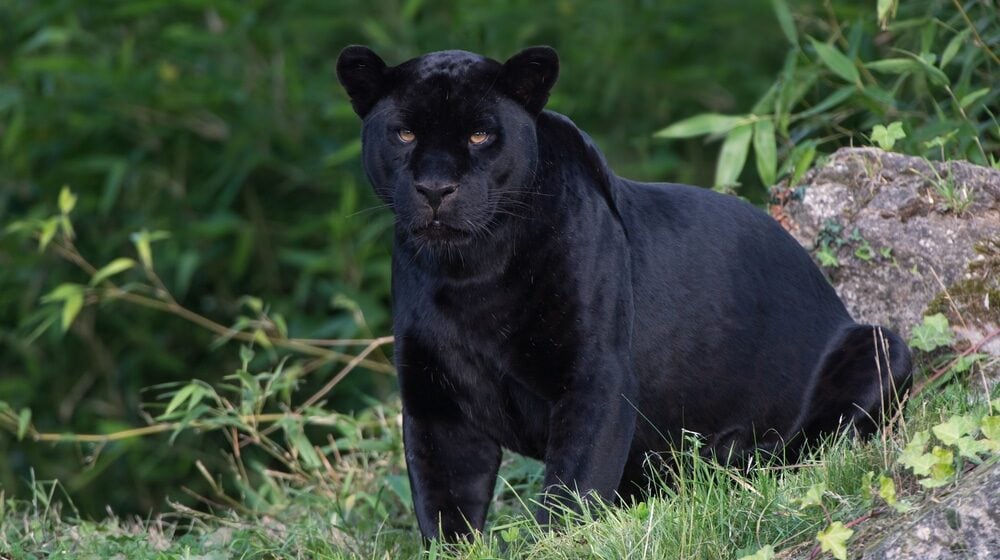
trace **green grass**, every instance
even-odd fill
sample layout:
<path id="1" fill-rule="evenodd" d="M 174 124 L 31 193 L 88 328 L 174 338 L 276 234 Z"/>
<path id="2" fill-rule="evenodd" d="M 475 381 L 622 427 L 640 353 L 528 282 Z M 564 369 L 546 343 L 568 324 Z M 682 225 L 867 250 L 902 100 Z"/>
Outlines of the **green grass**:
<path id="1" fill-rule="evenodd" d="M 973 461 L 955 461 L 958 474 L 940 488 L 924 489 L 910 471 L 896 460 L 913 435 L 959 415 L 985 416 L 990 407 L 981 375 L 972 375 L 920 395 L 908 403 L 903 420 L 884 433 L 864 442 L 844 437 L 828 442 L 795 468 L 760 468 L 746 475 L 687 454 L 673 484 L 663 484 L 658 495 L 643 503 L 622 508 L 590 504 L 579 517 L 559 516 L 556 531 L 541 530 L 531 517 L 542 468 L 537 462 L 509 455 L 504 462 L 486 533 L 469 544 L 422 546 L 410 508 L 398 432 L 398 404 L 378 407 L 356 419 L 355 451 L 330 458 L 325 467 L 313 473 L 272 478 L 266 507 L 246 508 L 246 494 L 240 507 L 223 507 L 221 496 L 201 496 L 205 512 L 175 505 L 175 512 L 148 519 L 80 519 L 57 482 L 32 482 L 33 499 L 21 501 L 5 500 L 0 511 L 0 551 L 14 558 L 373 558 L 544 558 L 548 559 L 701 558 L 740 558 L 769 545 L 787 557 L 810 554 L 818 532 L 837 520 L 857 531 L 848 543 L 873 540 L 881 528 L 906 514 L 891 509 L 873 488 L 873 477 L 884 474 L 893 479 L 899 499 L 915 507 L 947 491 L 962 474 L 975 466 Z M 983 462 L 997 461 L 997 450 L 979 456 Z M 996 361 L 980 363 L 975 369 L 997 370 Z M 990 398 L 1000 397 L 1000 386 L 993 382 Z M 367 422 L 374 419 L 381 429 L 373 431 Z M 810 490 L 820 497 L 810 503 Z"/>

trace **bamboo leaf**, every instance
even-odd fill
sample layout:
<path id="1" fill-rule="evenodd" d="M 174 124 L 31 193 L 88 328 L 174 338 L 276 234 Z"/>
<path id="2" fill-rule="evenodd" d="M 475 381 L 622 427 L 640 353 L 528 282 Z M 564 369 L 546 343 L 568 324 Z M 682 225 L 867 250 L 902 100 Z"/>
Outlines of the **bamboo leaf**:
<path id="1" fill-rule="evenodd" d="M 58 217 L 52 217 L 43 222 L 40 229 L 39 240 L 39 252 L 43 252 L 54 237 L 59 227 L 59 221 Z"/>
<path id="2" fill-rule="evenodd" d="M 939 68 L 944 68 L 956 56 L 960 49 L 966 42 L 971 32 L 971 28 L 967 28 L 954 36 L 948 44 L 943 52 L 939 64 Z"/>
<path id="3" fill-rule="evenodd" d="M 162 415 L 164 417 L 169 415 L 180 407 L 195 391 L 199 387 L 194 383 L 190 383 L 179 390 L 175 393 L 164 412 Z"/>
<path id="4" fill-rule="evenodd" d="M 864 67 L 877 72 L 891 74 L 906 74 L 922 70 L 920 64 L 913 60 L 908 58 L 887 58 L 866 63 Z"/>
<path id="5" fill-rule="evenodd" d="M 745 165 L 751 139 L 753 132 L 753 127 L 749 124 L 745 124 L 731 130 L 723 143 L 717 163 L 715 179 L 715 188 L 719 189 L 737 184 L 737 180 Z"/>
<path id="6" fill-rule="evenodd" d="M 79 312 L 83 308 L 84 299 L 82 291 L 80 291 L 71 295 L 65 299 L 62 310 L 61 319 L 61 323 L 63 331 L 67 331 L 72 324 Z"/>
<path id="7" fill-rule="evenodd" d="M 810 41 L 823 64 L 838 76 L 851 83 L 860 86 L 860 76 L 854 62 L 835 47 L 825 43 L 820 42 L 810 37 Z"/>
<path id="8" fill-rule="evenodd" d="M 990 88 L 983 88 L 972 92 L 966 95 L 960 100 L 959 104 L 962 109 L 966 109 L 984 96 L 990 92 Z"/>
<path id="9" fill-rule="evenodd" d="M 745 117 L 739 116 L 724 115 L 712 113 L 704 113 L 683 120 L 673 124 L 655 133 L 654 136 L 658 138 L 687 138 L 709 134 L 714 135 L 728 132 L 745 121 Z"/>
<path id="10" fill-rule="evenodd" d="M 777 163 L 777 151 L 774 122 L 768 118 L 755 123 L 753 141 L 757 169 L 760 177 L 765 186 L 770 187 L 776 181 Z"/>
<path id="11" fill-rule="evenodd" d="M 107 279 L 126 270 L 133 268 L 137 263 L 133 259 L 127 258 L 117 258 L 94 273 L 90 281 L 90 286 L 95 286 Z"/>
<path id="12" fill-rule="evenodd" d="M 785 0 L 772 0 L 772 6 L 779 24 L 784 35 L 791 45 L 798 46 L 798 37 L 796 28 L 792 14 Z"/>
<path id="13" fill-rule="evenodd" d="M 877 5 L 877 15 L 881 29 L 886 29 L 890 20 L 895 17 L 898 6 L 898 0 L 878 0 Z"/>
<path id="14" fill-rule="evenodd" d="M 808 118 L 822 113 L 839 105 L 848 99 L 856 92 L 856 88 L 852 86 L 845 86 L 835 91 L 824 99 L 819 103 L 811 108 L 797 115 L 800 118 Z"/>

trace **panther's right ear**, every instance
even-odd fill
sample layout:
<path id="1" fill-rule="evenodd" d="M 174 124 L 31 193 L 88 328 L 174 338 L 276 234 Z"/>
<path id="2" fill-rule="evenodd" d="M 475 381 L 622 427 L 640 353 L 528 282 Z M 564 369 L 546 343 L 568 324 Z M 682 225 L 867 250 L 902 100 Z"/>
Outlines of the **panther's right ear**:
<path id="1" fill-rule="evenodd" d="M 343 49 L 338 58 L 336 66 L 337 77 L 349 96 L 354 110 L 363 119 L 373 107 L 385 95 L 385 74 L 386 64 L 377 54 L 367 47 L 356 45 L 352 45 Z"/>

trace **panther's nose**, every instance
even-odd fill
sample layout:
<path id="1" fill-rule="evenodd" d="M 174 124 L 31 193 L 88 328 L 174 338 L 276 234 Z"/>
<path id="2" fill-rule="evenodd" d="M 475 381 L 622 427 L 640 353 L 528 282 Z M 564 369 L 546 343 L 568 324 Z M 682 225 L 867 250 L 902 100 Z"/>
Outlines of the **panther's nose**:
<path id="1" fill-rule="evenodd" d="M 445 197 L 455 192 L 458 184 L 441 182 L 426 182 L 415 184 L 415 188 L 419 194 L 425 198 L 432 210 L 436 211 Z"/>

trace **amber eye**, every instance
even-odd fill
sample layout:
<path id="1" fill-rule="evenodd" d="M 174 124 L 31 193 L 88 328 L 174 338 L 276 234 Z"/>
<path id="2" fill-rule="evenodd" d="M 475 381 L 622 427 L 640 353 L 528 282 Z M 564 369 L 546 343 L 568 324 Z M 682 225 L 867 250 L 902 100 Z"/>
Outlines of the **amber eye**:
<path id="1" fill-rule="evenodd" d="M 404 143 L 412 143 L 415 139 L 415 134 L 411 131 L 407 129 L 399 129 L 397 132 L 398 138 Z"/>
<path id="2" fill-rule="evenodd" d="M 474 145 L 478 145 L 482 144 L 488 140 L 491 136 L 486 132 L 478 131 L 469 136 L 469 142 Z"/>

